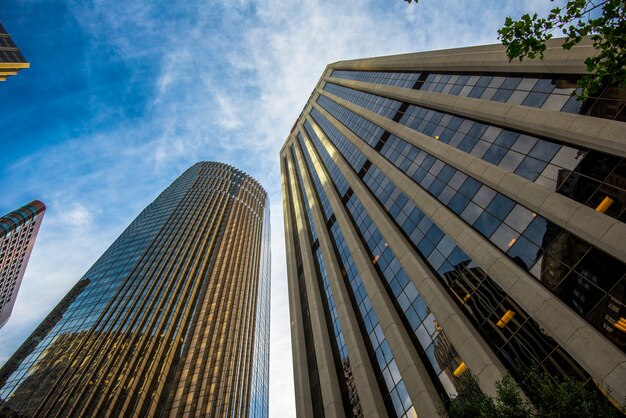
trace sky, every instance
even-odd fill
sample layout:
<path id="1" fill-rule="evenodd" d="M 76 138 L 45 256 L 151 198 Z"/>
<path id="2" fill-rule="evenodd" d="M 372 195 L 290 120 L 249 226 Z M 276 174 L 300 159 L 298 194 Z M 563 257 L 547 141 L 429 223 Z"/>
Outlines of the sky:
<path id="1" fill-rule="evenodd" d="M 295 417 L 295 409 L 278 152 L 327 64 L 340 60 L 495 43 L 505 17 L 555 7 L 548 0 L 421 0 L 417 5 L 398 0 L 203 0 L 144 0 L 122 1 L 98 0 L 0 0 L 0 19 L 32 67 L 0 84 L 0 216 L 38 198 L 48 206 L 11 318 L 0 331 L 0 365 L 4 362 L 143 208 L 187 168 L 198 161 L 222 161 L 238 167 L 258 180 L 268 192 L 271 204 L 272 256 L 270 387 L 270 417 Z"/>

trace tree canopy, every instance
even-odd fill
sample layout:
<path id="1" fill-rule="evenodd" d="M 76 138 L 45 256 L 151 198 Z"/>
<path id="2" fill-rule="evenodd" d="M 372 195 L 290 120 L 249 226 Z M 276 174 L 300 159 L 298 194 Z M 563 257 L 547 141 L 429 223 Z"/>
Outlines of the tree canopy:
<path id="1" fill-rule="evenodd" d="M 603 85 L 615 85 L 621 89 L 626 88 L 626 0 L 569 0 L 564 5 L 553 8 L 546 17 L 541 17 L 536 13 L 525 13 L 518 21 L 510 17 L 505 18 L 504 26 L 498 30 L 499 38 L 506 49 L 509 60 L 518 59 L 543 59 L 547 41 L 555 36 L 564 36 L 562 47 L 568 50 L 578 44 L 586 37 L 590 37 L 597 52 L 585 60 L 588 73 L 578 80 L 578 88 L 577 96 L 581 101 L 599 92 Z M 409 3 L 418 3 L 418 0 L 404 0 Z"/>
<path id="2" fill-rule="evenodd" d="M 565 417 L 576 418 L 601 417 L 606 418 L 622 416 L 622 412 L 614 407 L 596 390 L 581 382 L 569 378 L 565 378 L 557 382 L 547 375 L 542 375 L 532 372 L 527 374 L 524 384 L 524 392 L 527 397 L 522 396 L 520 391 L 512 377 L 506 376 L 496 384 L 496 397 L 492 398 L 481 391 L 479 387 L 475 376 L 469 374 L 463 378 L 458 396 L 452 399 L 446 410 L 441 413 L 451 418 L 551 418 Z"/>
<path id="3" fill-rule="evenodd" d="M 569 50 L 582 41 L 585 36 L 590 36 L 597 53 L 585 60 L 588 73 L 577 82 L 581 92 L 577 95 L 582 101 L 599 91 L 603 85 L 610 84 L 626 88 L 626 2 L 619 0 L 592 1 L 588 0 L 570 0 L 562 7 L 554 7 L 546 17 L 539 17 L 537 13 L 524 15 L 518 20 L 507 17 L 503 27 L 498 31 L 500 40 L 506 48 L 509 59 L 543 58 L 546 47 L 546 41 L 556 34 L 565 36 L 562 47 Z"/>

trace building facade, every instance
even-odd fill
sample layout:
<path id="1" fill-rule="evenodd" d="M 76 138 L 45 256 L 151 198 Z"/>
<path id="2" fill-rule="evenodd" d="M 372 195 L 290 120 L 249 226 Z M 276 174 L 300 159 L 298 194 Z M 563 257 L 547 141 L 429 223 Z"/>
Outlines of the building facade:
<path id="1" fill-rule="evenodd" d="M 495 395 L 495 382 L 510 373 L 522 384 L 527 371 L 538 370 L 556 378 L 568 376 L 598 387 L 612 402 L 621 403 L 626 395 L 626 130 L 623 92 L 609 87 L 583 105 L 571 95 L 593 49 L 587 41 L 569 51 L 551 42 L 543 61 L 509 62 L 501 45 L 495 45 L 337 62 L 328 66 L 280 152 L 289 283 L 293 355 L 298 416 L 436 416 L 446 402 L 457 393 L 461 376 L 472 371 L 484 393 Z"/>
<path id="2" fill-rule="evenodd" d="M 34 244 L 37 235 L 45 212 L 45 205 L 40 201 L 36 200 L 0 218 L 0 328 L 7 322 L 11 314 Z"/>
<path id="3" fill-rule="evenodd" d="M 6 81 L 8 77 L 16 75 L 21 69 L 30 68 L 30 63 L 26 60 L 9 35 L 6 31 L 1 22 L 0 23 L 0 82 Z"/>
<path id="4" fill-rule="evenodd" d="M 234 417 L 266 417 L 268 413 L 270 252 L 269 245 L 269 207 L 266 193 L 256 181 L 239 170 L 222 163 L 202 162 L 190 167 L 148 206 L 139 215 L 89 270 L 0 370 L 0 416 L 41 417 L 93 416 L 162 417 L 215 416 Z"/>

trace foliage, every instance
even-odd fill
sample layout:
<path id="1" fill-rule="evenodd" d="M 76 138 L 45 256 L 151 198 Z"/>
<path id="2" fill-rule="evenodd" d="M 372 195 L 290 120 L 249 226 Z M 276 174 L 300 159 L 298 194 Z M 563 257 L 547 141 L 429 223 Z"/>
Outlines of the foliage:
<path id="1" fill-rule="evenodd" d="M 546 375 L 540 376 L 534 373 L 528 375 L 525 382 L 525 398 L 520 392 L 515 382 L 510 376 L 506 376 L 496 384 L 496 397 L 492 398 L 481 391 L 475 377 L 469 373 L 461 382 L 458 396 L 451 400 L 447 410 L 442 412 L 450 418 L 488 417 L 493 418 L 518 418 L 535 417 L 540 418 L 575 417 L 618 417 L 622 414 L 616 409 L 601 395 L 581 382 L 566 378 L 558 383 Z"/>
<path id="2" fill-rule="evenodd" d="M 569 0 L 564 7 L 554 7 L 546 17 L 538 17 L 537 13 L 523 15 L 519 21 L 507 16 L 503 27 L 498 31 L 500 39 L 505 47 L 510 60 L 528 58 L 533 59 L 537 57 L 543 60 L 547 40 L 553 38 L 553 31 L 561 31 L 564 36 L 562 47 L 568 50 L 582 41 L 584 36 L 590 36 L 597 53 L 585 60 L 588 73 L 577 82 L 580 92 L 578 96 L 579 100 L 585 100 L 591 95 L 598 92 L 604 84 L 614 84 L 622 88 L 626 88 L 626 2 L 622 0 Z"/>
<path id="3" fill-rule="evenodd" d="M 525 390 L 537 412 L 536 416 L 549 418 L 564 417 L 619 417 L 623 415 L 615 408 L 601 394 L 580 382 L 567 377 L 557 383 L 546 375 L 541 376 L 531 372 L 528 376 L 525 386 Z"/>

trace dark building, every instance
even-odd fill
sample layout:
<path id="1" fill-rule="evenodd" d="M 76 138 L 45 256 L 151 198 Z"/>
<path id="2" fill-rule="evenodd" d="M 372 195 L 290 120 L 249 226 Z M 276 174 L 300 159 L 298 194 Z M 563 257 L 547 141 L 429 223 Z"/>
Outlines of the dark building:
<path id="1" fill-rule="evenodd" d="M 85 416 L 138 417 L 237 416 L 264 417 L 268 415 L 270 249 L 269 244 L 269 204 L 266 193 L 253 178 L 223 163 L 203 162 L 190 167 L 134 220 L 0 370 L 0 416 L 47 417 Z"/>
<path id="2" fill-rule="evenodd" d="M 30 63 L 26 61 L 26 60 L 9 35 L 1 23 L 0 24 L 0 82 L 6 81 L 8 77 L 16 75 L 21 69 L 30 68 Z"/>
<path id="3" fill-rule="evenodd" d="M 38 232 L 45 212 L 45 205 L 41 202 L 36 200 L 0 218 L 0 328 L 7 322 L 11 314 L 35 241 Z"/>
<path id="4" fill-rule="evenodd" d="M 624 93 L 611 86 L 581 105 L 572 95 L 578 78 L 585 72 L 584 58 L 595 53 L 587 39 L 568 52 L 556 42 L 550 43 L 544 61 L 509 62 L 501 45 L 495 45 L 337 62 L 328 66 L 280 152 L 298 416 L 436 416 L 440 407 L 457 394 L 458 379 L 469 371 L 477 375 L 482 391 L 495 395 L 495 382 L 510 372 L 522 385 L 526 371 L 538 370 L 556 378 L 569 376 L 598 387 L 612 402 L 621 403 L 626 395 L 626 122 Z"/>

